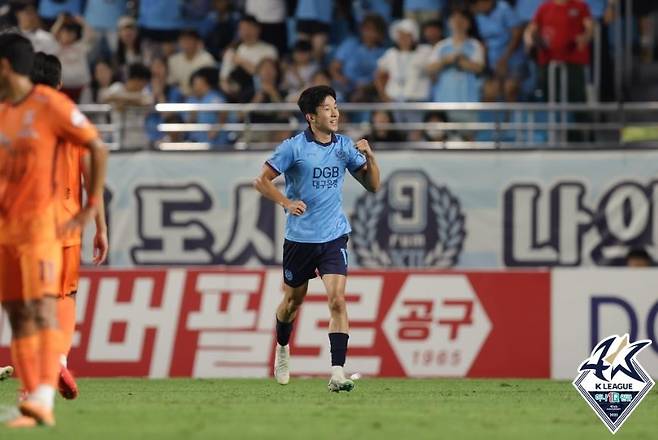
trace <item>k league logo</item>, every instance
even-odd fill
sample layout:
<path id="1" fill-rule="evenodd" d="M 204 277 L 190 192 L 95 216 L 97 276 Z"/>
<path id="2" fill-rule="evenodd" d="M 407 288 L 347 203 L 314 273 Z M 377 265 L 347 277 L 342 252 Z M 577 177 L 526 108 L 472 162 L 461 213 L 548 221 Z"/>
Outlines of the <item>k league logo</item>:
<path id="1" fill-rule="evenodd" d="M 354 249 L 358 264 L 363 267 L 450 267 L 456 265 L 466 235 L 465 220 L 459 201 L 447 187 L 434 184 L 426 174 L 417 170 L 394 171 L 377 194 L 368 193 L 358 199 L 351 221 L 353 232 Z"/>
<path id="2" fill-rule="evenodd" d="M 641 340 L 630 343 L 628 333 L 622 337 L 615 335 L 609 337 L 600 342 L 593 350 L 590 357 L 578 368 L 581 373 L 572 383 L 590 406 L 613 434 L 616 433 L 631 413 L 648 393 L 654 385 L 653 381 L 636 359 L 637 354 L 647 346 L 651 344 L 651 340 Z"/>

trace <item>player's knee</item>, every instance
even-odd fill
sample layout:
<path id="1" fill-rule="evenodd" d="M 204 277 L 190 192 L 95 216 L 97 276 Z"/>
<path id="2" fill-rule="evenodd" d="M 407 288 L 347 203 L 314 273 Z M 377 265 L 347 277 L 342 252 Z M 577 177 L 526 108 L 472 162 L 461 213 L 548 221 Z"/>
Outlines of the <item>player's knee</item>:
<path id="1" fill-rule="evenodd" d="M 346 304 L 345 299 L 343 295 L 331 295 L 329 298 L 329 308 L 332 315 L 338 315 L 346 313 Z"/>
<path id="2" fill-rule="evenodd" d="M 37 324 L 38 328 L 43 329 L 50 328 L 54 328 L 58 327 L 57 315 L 56 308 L 56 298 L 45 298 L 39 301 L 36 307 L 35 319 Z"/>
<path id="3" fill-rule="evenodd" d="M 34 311 L 30 304 L 21 303 L 5 304 L 4 307 L 8 315 L 10 326 L 14 335 L 21 335 L 25 333 L 34 322 Z"/>

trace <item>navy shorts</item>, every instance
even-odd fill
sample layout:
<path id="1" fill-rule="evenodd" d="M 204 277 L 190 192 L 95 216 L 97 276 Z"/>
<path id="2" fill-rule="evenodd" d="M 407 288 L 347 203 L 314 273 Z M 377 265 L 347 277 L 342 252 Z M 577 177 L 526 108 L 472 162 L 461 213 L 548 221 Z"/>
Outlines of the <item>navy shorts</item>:
<path id="1" fill-rule="evenodd" d="M 309 280 L 316 277 L 319 272 L 320 277 L 327 274 L 332 274 L 347 275 L 347 268 L 348 264 L 347 249 L 348 236 L 344 235 L 334 240 L 324 243 L 302 243 L 285 240 L 283 254 L 283 268 L 284 282 L 291 287 L 299 287 Z"/>

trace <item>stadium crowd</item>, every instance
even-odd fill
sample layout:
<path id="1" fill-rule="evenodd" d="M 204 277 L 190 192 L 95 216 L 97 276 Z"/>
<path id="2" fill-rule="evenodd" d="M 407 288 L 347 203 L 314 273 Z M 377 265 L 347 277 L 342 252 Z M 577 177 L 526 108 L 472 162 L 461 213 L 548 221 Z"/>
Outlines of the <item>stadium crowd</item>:
<path id="1" fill-rule="evenodd" d="M 57 55 L 63 63 L 63 91 L 78 103 L 111 103 L 118 112 L 133 106 L 167 102 L 204 103 L 262 103 L 295 102 L 301 91 L 311 85 L 327 84 L 335 88 L 341 102 L 509 102 L 546 100 L 547 66 L 552 60 L 567 63 L 570 102 L 587 101 L 586 84 L 592 60 L 592 41 L 595 25 L 601 29 L 602 79 L 598 99 L 612 100 L 613 85 L 609 29 L 615 20 L 615 0 L 515 0 L 197 0 L 1 0 L 3 26 L 16 26 L 31 40 L 36 50 Z M 466 112 L 370 112 L 350 115 L 352 122 L 493 121 L 502 118 L 521 123 L 525 115 Z M 156 130 L 162 116 L 143 112 L 123 117 L 147 128 L 126 143 L 139 145 L 164 140 L 206 142 L 220 147 L 236 140 L 227 131 L 164 135 Z M 651 60 L 651 28 L 645 20 L 658 6 L 653 0 L 635 0 L 634 9 L 640 20 L 639 45 L 645 60 Z M 240 121 L 240 115 L 211 112 L 166 115 L 165 122 L 223 123 Z M 372 140 L 403 141 L 408 135 L 391 130 L 376 130 L 369 134 Z M 291 116 L 284 113 L 259 113 L 251 122 L 287 122 Z M 450 134 L 439 131 L 409 133 L 411 140 L 443 140 Z M 263 140 L 275 140 L 284 133 L 262 133 Z"/>

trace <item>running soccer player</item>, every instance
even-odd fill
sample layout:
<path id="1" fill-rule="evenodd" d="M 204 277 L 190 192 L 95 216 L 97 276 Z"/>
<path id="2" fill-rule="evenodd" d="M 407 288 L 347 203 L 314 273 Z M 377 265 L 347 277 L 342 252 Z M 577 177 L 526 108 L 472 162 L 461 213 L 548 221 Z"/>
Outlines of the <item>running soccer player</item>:
<path id="1" fill-rule="evenodd" d="M 287 216 L 283 258 L 284 297 L 276 312 L 276 329 L 277 343 L 275 357 L 274 374 L 278 383 L 284 385 L 289 382 L 289 342 L 294 320 L 307 292 L 308 281 L 320 274 L 326 290 L 330 314 L 329 335 L 331 358 L 331 378 L 328 385 L 330 392 L 351 391 L 355 383 L 345 377 L 344 370 L 348 341 L 348 321 L 345 299 L 345 288 L 348 262 L 347 243 L 351 228 L 342 209 L 342 189 L 347 169 L 367 191 L 376 192 L 380 184 L 380 172 L 373 153 L 367 141 L 362 139 L 355 144 L 345 136 L 337 134 L 339 113 L 334 90 L 327 86 L 317 86 L 304 90 L 297 103 L 309 126 L 306 130 L 280 144 L 265 164 L 253 185 L 259 192 L 285 209 Z M 285 195 L 278 190 L 272 181 L 282 173 L 285 177 Z"/>
<path id="2" fill-rule="evenodd" d="M 0 163 L 0 300 L 8 316 L 12 331 L 11 350 L 13 363 L 23 388 L 28 392 L 27 398 L 19 403 L 18 410 L 23 415 L 7 423 L 11 427 L 26 427 L 38 424 L 50 426 L 55 424 L 53 405 L 60 368 L 59 359 L 62 352 L 62 336 L 57 320 L 57 297 L 61 287 L 62 245 L 58 238 L 61 234 L 81 227 L 95 216 L 104 183 L 107 153 L 95 129 L 70 100 L 60 93 L 46 86 L 32 84 L 30 77 L 34 56 L 32 45 L 25 37 L 14 33 L 0 34 Z M 91 168 L 89 181 L 90 193 L 86 206 L 64 225 L 57 220 L 54 165 L 58 148 L 70 148 L 70 142 L 90 150 Z"/>
<path id="3" fill-rule="evenodd" d="M 79 392 L 74 378 L 68 369 L 67 357 L 71 347 L 76 324 L 75 294 L 77 293 L 81 255 L 81 230 L 74 230 L 61 238 L 63 247 L 62 264 L 62 279 L 57 308 L 59 324 L 63 334 L 63 348 L 60 360 L 61 367 L 58 386 L 60 394 L 67 399 L 75 399 Z M 82 209 L 82 176 L 87 184 L 89 181 L 89 163 L 87 150 L 75 144 L 69 148 L 62 148 L 58 155 L 56 176 L 57 184 L 56 191 L 57 197 L 58 219 L 63 222 L 69 220 Z M 61 63 L 56 56 L 38 52 L 35 56 L 30 80 L 35 84 L 43 84 L 58 90 L 62 88 L 61 73 Z M 96 232 L 94 239 L 94 264 L 99 265 L 106 260 L 108 248 L 107 230 L 103 199 L 100 198 L 95 218 Z M 89 195 L 88 186 L 86 190 Z"/>

